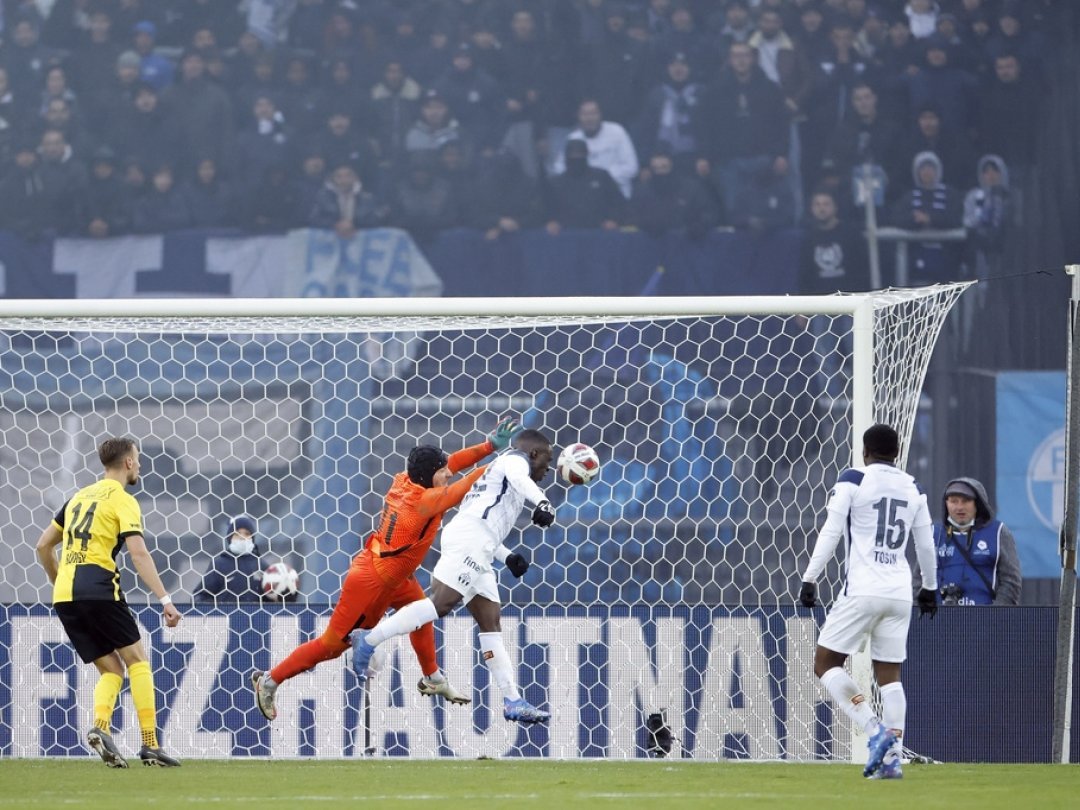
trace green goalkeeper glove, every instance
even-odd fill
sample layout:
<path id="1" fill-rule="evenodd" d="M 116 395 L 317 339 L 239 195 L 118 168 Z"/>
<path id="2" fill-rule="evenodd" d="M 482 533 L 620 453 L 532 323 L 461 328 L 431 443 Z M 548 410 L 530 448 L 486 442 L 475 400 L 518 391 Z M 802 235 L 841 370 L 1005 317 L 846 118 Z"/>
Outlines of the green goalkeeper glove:
<path id="1" fill-rule="evenodd" d="M 524 429 L 515 419 L 505 419 L 497 425 L 496 429 L 491 433 L 487 437 L 496 451 L 501 451 L 508 447 L 513 438 Z"/>

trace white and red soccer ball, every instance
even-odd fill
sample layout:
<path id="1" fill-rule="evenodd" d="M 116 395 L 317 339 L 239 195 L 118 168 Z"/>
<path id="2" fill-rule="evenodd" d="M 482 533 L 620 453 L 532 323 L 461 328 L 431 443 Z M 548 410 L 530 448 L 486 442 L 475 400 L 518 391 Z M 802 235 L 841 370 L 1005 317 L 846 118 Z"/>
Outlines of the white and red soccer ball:
<path id="1" fill-rule="evenodd" d="M 586 485 L 596 478 L 600 470 L 600 460 L 595 450 L 589 445 L 579 442 L 566 446 L 559 455 L 556 466 L 558 477 L 566 483 L 573 485 Z"/>
<path id="2" fill-rule="evenodd" d="M 299 576 L 296 570 L 286 562 L 281 561 L 269 565 L 263 573 L 262 582 L 262 590 L 265 598 L 276 601 L 285 599 L 297 593 Z"/>

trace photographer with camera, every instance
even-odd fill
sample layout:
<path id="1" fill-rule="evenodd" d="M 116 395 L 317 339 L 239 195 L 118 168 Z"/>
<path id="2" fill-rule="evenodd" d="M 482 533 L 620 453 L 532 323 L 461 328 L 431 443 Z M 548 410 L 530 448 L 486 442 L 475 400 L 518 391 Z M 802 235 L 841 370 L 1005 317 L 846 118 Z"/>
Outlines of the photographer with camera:
<path id="1" fill-rule="evenodd" d="M 1018 605 L 1021 593 L 1021 571 L 1014 538 L 1008 527 L 995 517 L 984 487 L 977 479 L 955 478 L 947 484 L 943 497 L 943 522 L 934 526 L 934 539 L 937 555 L 938 601 L 943 605 Z"/>

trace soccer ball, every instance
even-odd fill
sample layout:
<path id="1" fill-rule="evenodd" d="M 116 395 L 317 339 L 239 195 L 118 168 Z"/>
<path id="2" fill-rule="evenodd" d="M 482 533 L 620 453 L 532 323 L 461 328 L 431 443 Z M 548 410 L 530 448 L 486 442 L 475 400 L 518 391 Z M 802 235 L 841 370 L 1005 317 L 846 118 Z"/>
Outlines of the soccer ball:
<path id="1" fill-rule="evenodd" d="M 597 454 L 591 446 L 580 442 L 566 446 L 558 457 L 557 466 L 558 476 L 565 482 L 572 485 L 588 484 L 598 475 L 600 468 L 600 462 Z"/>
<path id="2" fill-rule="evenodd" d="M 282 561 L 270 565 L 263 573 L 262 582 L 263 595 L 268 599 L 276 601 L 289 597 L 297 593 L 299 576 L 295 569 L 286 562 Z"/>

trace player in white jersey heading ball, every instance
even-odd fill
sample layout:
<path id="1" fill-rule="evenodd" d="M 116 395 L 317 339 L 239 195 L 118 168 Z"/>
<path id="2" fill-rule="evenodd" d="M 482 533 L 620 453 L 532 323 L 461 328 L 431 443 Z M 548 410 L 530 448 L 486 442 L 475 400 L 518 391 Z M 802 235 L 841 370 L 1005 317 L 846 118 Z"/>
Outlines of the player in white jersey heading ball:
<path id="1" fill-rule="evenodd" d="M 912 574 L 905 554 L 908 538 L 912 537 L 924 582 L 917 599 L 921 615 L 936 613 L 936 562 L 931 519 L 924 494 L 914 478 L 894 465 L 899 452 L 899 437 L 893 428 L 878 423 L 863 433 L 863 466 L 844 470 L 829 496 L 826 519 L 803 577 L 798 601 L 807 608 L 817 605 L 816 583 L 842 536 L 847 544 L 845 591 L 828 612 L 815 652 L 815 675 L 843 711 L 870 736 L 868 760 L 863 775 L 874 778 L 901 778 L 900 741 L 905 727 L 906 699 L 900 678 L 911 615 Z M 851 676 L 843 668 L 847 657 L 863 649 L 867 640 L 882 701 L 882 718 L 878 718 Z"/>
<path id="2" fill-rule="evenodd" d="M 484 661 L 504 696 L 504 718 L 527 723 L 546 722 L 550 715 L 526 702 L 518 689 L 510 658 L 502 639 L 500 617 L 501 607 L 497 581 L 492 566 L 494 558 L 502 560 L 516 577 L 523 576 L 529 564 L 521 553 L 512 554 L 503 543 L 527 502 L 533 504 L 532 522 L 543 528 L 554 523 L 555 511 L 537 484 L 547 475 L 552 459 L 552 443 L 538 430 L 522 430 L 513 440 L 512 447 L 492 462 L 466 495 L 455 517 L 442 529 L 440 559 L 433 570 L 430 597 L 408 604 L 368 632 L 356 631 L 352 634 L 353 670 L 362 680 L 376 646 L 387 639 L 408 633 L 450 612 L 463 601 L 477 622 Z"/>

